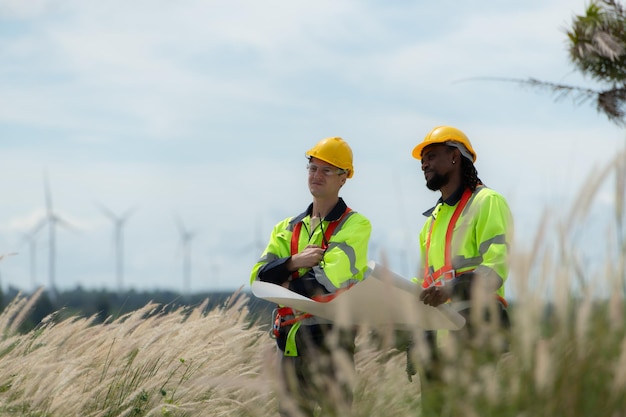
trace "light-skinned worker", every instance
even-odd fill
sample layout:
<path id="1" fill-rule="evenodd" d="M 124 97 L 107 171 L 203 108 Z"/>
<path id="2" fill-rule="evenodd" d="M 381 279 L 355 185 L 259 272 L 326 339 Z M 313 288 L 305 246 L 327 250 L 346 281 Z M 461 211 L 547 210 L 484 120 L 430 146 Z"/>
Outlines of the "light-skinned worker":
<path id="1" fill-rule="evenodd" d="M 365 216 L 349 208 L 338 193 L 354 173 L 352 149 L 341 137 L 330 137 L 320 141 L 306 152 L 308 181 L 308 187 L 313 200 L 303 213 L 285 219 L 274 226 L 266 248 L 252 270 L 251 283 L 258 280 L 280 285 L 302 295 L 315 299 L 323 297 L 327 300 L 363 279 L 368 259 L 367 249 L 372 226 Z M 277 306 L 272 331 L 279 349 L 282 383 L 279 395 L 279 415 L 284 416 L 313 416 L 317 407 L 321 407 L 323 416 L 345 416 L 352 403 L 352 388 L 349 383 L 350 377 L 334 360 L 338 357 L 347 358 L 353 368 L 356 328 L 338 328 L 311 315 L 283 306 Z"/>

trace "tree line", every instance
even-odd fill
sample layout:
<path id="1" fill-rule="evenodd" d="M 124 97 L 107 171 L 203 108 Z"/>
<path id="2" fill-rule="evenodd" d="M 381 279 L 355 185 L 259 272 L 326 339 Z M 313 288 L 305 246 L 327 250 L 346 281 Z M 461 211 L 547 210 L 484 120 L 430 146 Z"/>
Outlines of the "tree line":
<path id="1" fill-rule="evenodd" d="M 88 290 L 79 286 L 73 289 L 58 292 L 53 296 L 51 292 L 45 291 L 26 294 L 13 287 L 9 287 L 7 291 L 0 290 L 0 312 L 4 310 L 10 303 L 18 297 L 36 297 L 28 313 L 18 328 L 20 333 L 26 333 L 37 327 L 44 319 L 49 318 L 59 321 L 75 317 L 87 318 L 91 319 L 93 324 L 99 324 L 114 320 L 126 314 L 139 309 L 150 303 L 156 304 L 154 314 L 164 313 L 181 308 L 192 308 L 197 307 L 206 301 L 206 310 L 210 311 L 216 308 L 225 307 L 235 298 L 241 296 L 247 297 L 245 305 L 248 309 L 250 322 L 269 323 L 269 318 L 274 307 L 270 302 L 254 297 L 247 291 L 211 291 L 195 293 L 184 296 L 177 292 L 166 290 L 139 291 L 131 290 L 121 293 L 114 291 L 102 290 Z"/>

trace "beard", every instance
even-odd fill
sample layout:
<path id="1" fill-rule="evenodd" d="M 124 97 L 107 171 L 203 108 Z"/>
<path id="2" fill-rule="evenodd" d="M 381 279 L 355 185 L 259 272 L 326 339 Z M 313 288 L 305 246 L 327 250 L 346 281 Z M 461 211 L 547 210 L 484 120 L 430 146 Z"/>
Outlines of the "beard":
<path id="1" fill-rule="evenodd" d="M 439 190 L 449 182 L 449 175 L 447 174 L 440 174 L 434 173 L 430 180 L 427 180 L 426 184 L 427 188 L 433 191 L 437 191 Z"/>

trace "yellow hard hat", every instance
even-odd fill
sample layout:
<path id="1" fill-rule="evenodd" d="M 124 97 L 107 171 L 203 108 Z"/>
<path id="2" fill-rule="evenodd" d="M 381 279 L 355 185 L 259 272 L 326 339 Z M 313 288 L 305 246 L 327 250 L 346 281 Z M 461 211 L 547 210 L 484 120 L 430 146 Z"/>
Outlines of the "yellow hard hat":
<path id="1" fill-rule="evenodd" d="M 353 156 L 350 146 L 340 137 L 330 137 L 321 140 L 312 148 L 306 152 L 306 155 L 310 157 L 314 157 L 340 168 L 348 171 L 347 177 L 351 178 L 354 172 L 353 165 Z"/>
<path id="2" fill-rule="evenodd" d="M 412 156 L 421 161 L 422 152 L 425 147 L 432 144 L 443 144 L 447 142 L 451 146 L 456 146 L 465 157 L 475 162 L 477 157 L 467 136 L 459 129 L 449 126 L 439 126 L 432 129 L 426 136 L 423 141 L 414 148 L 412 152 Z"/>

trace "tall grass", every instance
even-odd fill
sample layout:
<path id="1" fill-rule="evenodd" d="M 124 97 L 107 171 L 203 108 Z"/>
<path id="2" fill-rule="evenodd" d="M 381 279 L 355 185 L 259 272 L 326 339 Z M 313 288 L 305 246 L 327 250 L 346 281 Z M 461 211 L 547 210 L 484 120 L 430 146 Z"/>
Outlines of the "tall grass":
<path id="1" fill-rule="evenodd" d="M 504 355 L 488 355 L 495 334 L 487 325 L 475 340 L 474 349 L 460 349 L 451 340 L 443 350 L 446 361 L 442 374 L 447 383 L 439 387 L 445 400 L 444 415 L 533 417 L 538 416 L 626 416 L 626 317 L 623 300 L 626 289 L 626 235 L 625 224 L 626 156 L 624 152 L 590 178 L 567 216 L 548 218 L 539 226 L 536 241 L 529 249 L 514 248 L 511 273 L 517 297 L 513 310 L 510 351 Z M 0 316 L 0 416 L 99 416 L 276 416 L 277 358 L 275 347 L 261 323 L 250 323 L 245 294 L 235 292 L 227 304 L 206 312 L 206 305 L 166 311 L 153 303 L 120 318 L 96 325 L 91 317 L 60 320 L 49 317 L 30 333 L 20 335 L 17 330 L 38 294 L 29 298 L 17 297 Z M 420 380 L 409 382 L 405 373 L 405 356 L 393 348 L 393 342 L 381 343 L 363 329 L 357 340 L 356 370 L 347 374 L 355 384 L 354 416 L 420 416 Z M 606 259 L 598 270 L 585 269 L 586 247 L 575 236 L 586 223 L 601 190 L 609 184 L 613 181 L 611 222 L 605 233 Z M 600 292 L 593 290 L 600 282 L 608 291 Z M 389 341 L 392 332 L 377 330 Z"/>
<path id="2" fill-rule="evenodd" d="M 89 318 L 68 319 L 58 323 L 50 319 L 28 334 L 20 335 L 13 332 L 21 310 L 28 306 L 24 299 L 16 299 L 0 317 L 5 336 L 0 345 L 0 415 L 33 416 L 191 416 L 203 415 L 264 416 L 271 414 L 272 402 L 270 387 L 261 376 L 261 364 L 267 362 L 268 351 L 264 346 L 266 333 L 257 328 L 249 328 L 244 299 L 234 294 L 230 304 L 205 313 L 203 305 L 188 310 L 183 308 L 167 313 L 159 313 L 159 306 L 150 304 L 116 320 L 95 326 Z"/>

